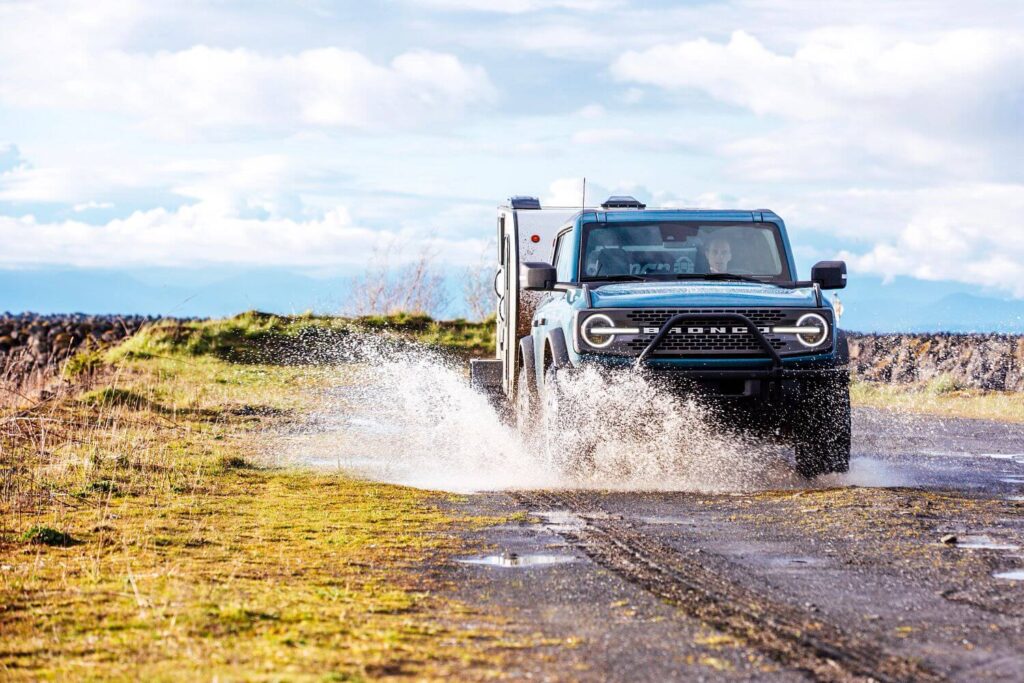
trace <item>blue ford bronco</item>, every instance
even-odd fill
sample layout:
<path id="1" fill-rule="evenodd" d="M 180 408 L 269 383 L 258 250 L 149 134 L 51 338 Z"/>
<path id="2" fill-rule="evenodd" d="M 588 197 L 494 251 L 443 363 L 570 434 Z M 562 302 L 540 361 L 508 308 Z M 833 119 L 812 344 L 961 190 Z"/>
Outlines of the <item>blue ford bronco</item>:
<path id="1" fill-rule="evenodd" d="M 514 197 L 499 210 L 498 238 L 500 266 L 496 275 L 498 340 L 495 360 L 473 362 L 473 384 L 521 405 L 544 393 L 557 374 L 590 364 L 607 368 L 634 368 L 681 392 L 691 392 L 729 416 L 729 421 L 786 440 L 794 446 L 798 473 L 806 477 L 848 470 L 851 437 L 847 345 L 832 306 L 821 290 L 846 287 L 846 265 L 840 261 L 823 261 L 812 267 L 810 280 L 799 281 L 783 220 L 772 211 L 650 209 L 632 197 L 611 197 L 598 208 L 543 209 L 533 197 Z"/>

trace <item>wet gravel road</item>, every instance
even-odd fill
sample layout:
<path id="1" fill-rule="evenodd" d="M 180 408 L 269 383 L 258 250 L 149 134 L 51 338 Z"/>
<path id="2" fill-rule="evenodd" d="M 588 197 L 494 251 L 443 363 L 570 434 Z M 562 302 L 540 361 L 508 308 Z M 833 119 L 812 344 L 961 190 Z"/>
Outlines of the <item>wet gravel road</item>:
<path id="1" fill-rule="evenodd" d="M 494 552 L 452 568 L 452 593 L 469 604 L 509 618 L 510 628 L 542 635 L 550 644 L 525 653 L 509 676 L 541 680 L 663 681 L 668 680 L 1024 680 L 1024 430 L 1021 425 L 893 414 L 862 408 L 856 411 L 854 455 L 850 474 L 824 478 L 804 487 L 731 494 L 574 491 L 535 491 L 475 494 L 460 505 L 470 512 L 507 515 L 518 521 L 476 533 Z"/>

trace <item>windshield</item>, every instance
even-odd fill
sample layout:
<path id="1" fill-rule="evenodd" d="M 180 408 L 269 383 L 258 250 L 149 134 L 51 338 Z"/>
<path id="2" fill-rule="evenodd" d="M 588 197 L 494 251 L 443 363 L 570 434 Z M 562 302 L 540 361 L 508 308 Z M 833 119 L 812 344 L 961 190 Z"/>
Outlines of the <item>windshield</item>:
<path id="1" fill-rule="evenodd" d="M 778 227 L 771 223 L 723 223 L 669 222 L 645 223 L 630 222 L 626 223 L 588 223 L 583 226 L 581 273 L 583 281 L 630 276 L 647 279 L 697 278 L 710 274 L 734 274 L 770 281 L 788 281 L 790 277 Z"/>

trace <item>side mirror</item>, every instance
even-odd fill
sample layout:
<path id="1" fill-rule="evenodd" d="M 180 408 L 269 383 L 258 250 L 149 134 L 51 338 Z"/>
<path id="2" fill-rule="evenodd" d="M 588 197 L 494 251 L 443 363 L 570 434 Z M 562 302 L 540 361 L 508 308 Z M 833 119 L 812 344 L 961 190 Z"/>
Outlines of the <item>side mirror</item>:
<path id="1" fill-rule="evenodd" d="M 823 289 L 842 289 L 846 287 L 847 281 L 847 270 L 845 261 L 821 261 L 814 265 L 811 272 L 811 281 L 817 283 Z"/>
<path id="2" fill-rule="evenodd" d="M 520 267 L 519 283 L 521 288 L 525 290 L 537 290 L 544 291 L 551 290 L 557 281 L 556 269 L 548 263 L 540 262 L 523 262 Z"/>

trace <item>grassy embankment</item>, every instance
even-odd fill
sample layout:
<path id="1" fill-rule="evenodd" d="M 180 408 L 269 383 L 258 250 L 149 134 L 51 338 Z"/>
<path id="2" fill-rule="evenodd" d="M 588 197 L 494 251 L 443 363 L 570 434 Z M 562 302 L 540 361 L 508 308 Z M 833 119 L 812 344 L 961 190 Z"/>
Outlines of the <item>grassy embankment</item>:
<path id="1" fill-rule="evenodd" d="M 854 405 L 889 409 L 904 412 L 944 416 L 994 420 L 1006 422 L 1024 423 L 1024 393 L 988 391 L 963 388 L 946 378 L 938 378 L 930 382 L 919 385 L 899 385 L 860 381 L 854 381 L 851 385 L 851 399 Z"/>
<path id="2" fill-rule="evenodd" d="M 0 678 L 177 679 L 279 679 L 353 680 L 382 676 L 484 678 L 497 672 L 508 653 L 528 643 L 502 635 L 501 623 L 437 596 L 438 568 L 455 553 L 467 551 L 457 531 L 494 520 L 456 518 L 434 495 L 416 490 L 267 465 L 266 430 L 300 417 L 325 379 L 315 368 L 262 362 L 258 350 L 291 348 L 314 328 L 342 330 L 348 322 L 308 317 L 284 319 L 248 314 L 228 321 L 156 325 L 108 352 L 76 359 L 69 370 L 78 375 L 69 389 L 44 402 L 0 415 Z M 475 330 L 414 323 L 415 333 L 431 341 L 450 341 L 470 351 L 483 343 Z"/>

